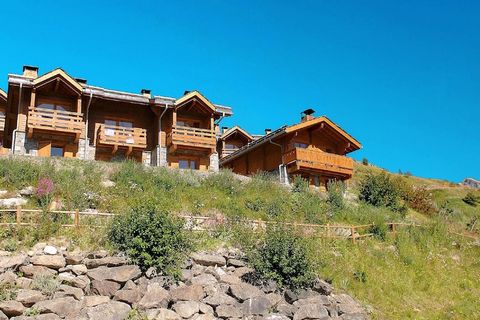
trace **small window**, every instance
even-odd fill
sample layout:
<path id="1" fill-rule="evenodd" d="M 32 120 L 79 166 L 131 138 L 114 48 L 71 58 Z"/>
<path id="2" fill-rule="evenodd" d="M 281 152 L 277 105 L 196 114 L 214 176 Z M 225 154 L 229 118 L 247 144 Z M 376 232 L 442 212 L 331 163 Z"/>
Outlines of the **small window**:
<path id="1" fill-rule="evenodd" d="M 295 142 L 294 145 L 295 148 L 299 148 L 306 149 L 308 146 L 309 145 L 305 143 Z"/>
<path id="2" fill-rule="evenodd" d="M 64 151 L 63 147 L 51 146 L 51 150 L 50 155 L 52 157 L 63 157 L 64 155 Z"/>
<path id="3" fill-rule="evenodd" d="M 235 149 L 233 150 L 239 149 L 239 147 L 233 144 L 225 144 L 225 149 Z"/>
<path id="4" fill-rule="evenodd" d="M 182 169 L 190 169 L 195 170 L 197 166 L 195 160 L 185 159 L 180 159 L 179 162 L 179 168 Z"/>

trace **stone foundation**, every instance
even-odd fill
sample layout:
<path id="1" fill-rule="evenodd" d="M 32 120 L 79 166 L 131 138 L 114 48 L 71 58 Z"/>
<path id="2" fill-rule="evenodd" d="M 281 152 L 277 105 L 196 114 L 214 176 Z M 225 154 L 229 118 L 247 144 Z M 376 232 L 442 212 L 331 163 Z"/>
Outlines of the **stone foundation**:
<path id="1" fill-rule="evenodd" d="M 218 153 L 215 152 L 210 155 L 210 161 L 209 170 L 214 172 L 218 172 L 219 170 L 219 158 Z"/>
<path id="2" fill-rule="evenodd" d="M 13 146 L 12 153 L 16 155 L 26 155 L 37 156 L 38 154 L 38 145 L 37 141 L 36 141 L 27 137 L 25 132 L 17 131 L 15 134 L 15 143 Z"/>
<path id="3" fill-rule="evenodd" d="M 143 151 L 142 154 L 142 161 L 143 165 L 147 166 L 151 166 L 152 164 L 152 152 L 150 151 Z"/>
<path id="4" fill-rule="evenodd" d="M 95 158 L 95 147 L 90 145 L 90 139 L 79 139 L 78 144 L 78 151 L 76 157 L 76 158 L 80 159 L 89 160 L 94 160 Z M 86 153 L 85 152 L 85 148 L 87 148 Z"/>

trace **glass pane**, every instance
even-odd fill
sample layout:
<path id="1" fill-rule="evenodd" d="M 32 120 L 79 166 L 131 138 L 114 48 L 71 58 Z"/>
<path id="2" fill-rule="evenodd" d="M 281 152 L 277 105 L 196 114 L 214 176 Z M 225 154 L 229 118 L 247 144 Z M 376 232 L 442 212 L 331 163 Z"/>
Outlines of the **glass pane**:
<path id="1" fill-rule="evenodd" d="M 117 124 L 117 121 L 113 120 L 105 119 L 104 122 L 105 125 L 114 126 L 118 125 Z"/>
<path id="2" fill-rule="evenodd" d="M 188 169 L 189 167 L 189 161 L 187 160 L 179 160 L 179 168 L 182 169 Z"/>
<path id="3" fill-rule="evenodd" d="M 44 103 L 42 103 L 37 106 L 39 108 L 53 110 L 55 109 L 55 106 L 52 104 Z"/>
<path id="4" fill-rule="evenodd" d="M 66 111 L 66 107 L 61 105 L 55 105 L 55 109 L 61 111 Z"/>
<path id="5" fill-rule="evenodd" d="M 133 124 L 132 122 L 120 121 L 119 124 L 120 127 L 127 128 L 133 128 Z"/>
<path id="6" fill-rule="evenodd" d="M 190 169 L 194 169 L 192 170 L 196 169 L 196 162 L 194 160 L 190 160 Z"/>
<path id="7" fill-rule="evenodd" d="M 59 147 L 56 147 L 52 146 L 51 149 L 51 156 L 54 157 L 63 157 L 63 148 Z"/>
<path id="8" fill-rule="evenodd" d="M 188 126 L 187 123 L 186 123 L 183 121 L 177 121 L 176 125 L 179 126 Z"/>

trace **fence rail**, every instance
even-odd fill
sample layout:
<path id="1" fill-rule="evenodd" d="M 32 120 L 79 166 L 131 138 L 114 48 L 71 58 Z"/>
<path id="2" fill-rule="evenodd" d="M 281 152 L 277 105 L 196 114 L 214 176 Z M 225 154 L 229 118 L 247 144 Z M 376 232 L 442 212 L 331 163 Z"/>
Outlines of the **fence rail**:
<path id="1" fill-rule="evenodd" d="M 317 236 L 322 238 L 339 239 L 350 239 L 354 244 L 358 240 L 374 236 L 369 230 L 376 224 L 351 225 L 335 224 L 311 224 L 305 223 L 283 222 L 265 220 L 237 219 L 227 218 L 223 216 L 203 216 L 179 215 L 177 216 L 186 220 L 186 228 L 191 231 L 211 231 L 215 230 L 220 226 L 225 226 L 229 223 L 243 223 L 244 225 L 249 226 L 255 231 L 265 231 L 268 225 L 281 225 L 291 227 L 297 231 L 301 231 L 306 235 Z M 110 218 L 117 215 L 113 213 L 81 211 L 75 210 L 73 211 L 48 211 L 49 214 L 60 214 L 70 215 L 73 223 L 68 223 L 60 225 L 63 227 L 79 229 L 88 225 L 83 223 L 82 216 L 87 217 L 99 217 Z M 40 223 L 32 222 L 22 222 L 27 214 L 39 215 L 44 212 L 40 209 L 24 209 L 20 206 L 13 209 L 0 209 L 0 215 L 1 221 L 5 218 L 5 214 L 15 214 L 15 222 L 5 222 L 0 222 L 0 226 L 36 226 Z M 423 225 L 413 223 L 397 222 L 386 223 L 389 232 L 396 234 L 400 227 L 423 227 Z M 475 236 L 449 231 L 450 233 L 471 239 L 478 240 Z M 97 224 L 88 227 L 101 227 Z"/>

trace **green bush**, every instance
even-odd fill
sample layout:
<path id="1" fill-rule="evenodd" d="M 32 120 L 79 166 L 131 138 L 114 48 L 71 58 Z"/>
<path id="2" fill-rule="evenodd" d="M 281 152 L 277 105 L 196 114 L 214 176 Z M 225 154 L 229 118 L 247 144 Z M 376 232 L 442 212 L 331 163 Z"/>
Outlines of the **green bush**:
<path id="1" fill-rule="evenodd" d="M 328 196 L 327 201 L 332 211 L 337 211 L 342 209 L 345 207 L 343 194 L 344 195 L 346 188 L 344 181 L 330 180 L 327 185 L 327 194 Z"/>
<path id="2" fill-rule="evenodd" d="M 308 180 L 298 175 L 296 175 L 293 180 L 292 187 L 292 192 L 307 192 L 309 189 L 309 184 Z"/>
<path id="3" fill-rule="evenodd" d="M 366 175 L 360 182 L 360 186 L 359 199 L 367 203 L 377 207 L 383 206 L 400 213 L 405 213 L 406 209 L 405 205 L 401 202 L 400 193 L 394 182 L 387 173 L 382 172 L 377 174 L 371 173 Z"/>
<path id="4" fill-rule="evenodd" d="M 249 261 L 261 278 L 265 280 L 274 280 L 279 286 L 294 289 L 310 287 L 313 283 L 315 277 L 313 261 L 309 252 L 306 240 L 297 235 L 290 229 L 283 227 L 277 226 L 268 228 L 263 241 L 248 252 L 248 257 Z"/>
<path id="5" fill-rule="evenodd" d="M 60 282 L 55 276 L 47 274 L 39 274 L 34 277 L 32 283 L 32 288 L 40 291 L 46 295 L 50 297 L 57 291 L 61 283 Z"/>
<path id="6" fill-rule="evenodd" d="M 480 204 L 480 197 L 476 196 L 473 192 L 468 192 L 462 200 L 467 204 L 471 206 L 472 206 L 476 207 L 479 202 Z"/>
<path id="7" fill-rule="evenodd" d="M 159 211 L 152 205 L 147 203 L 133 208 L 130 212 L 116 216 L 113 220 L 112 224 L 108 232 L 108 240 L 114 247 L 126 253 L 133 262 L 138 265 L 144 271 L 153 266 L 161 274 L 179 277 L 179 267 L 182 263 L 191 247 L 191 243 L 184 229 L 184 221 L 173 216 L 166 212 Z"/>

